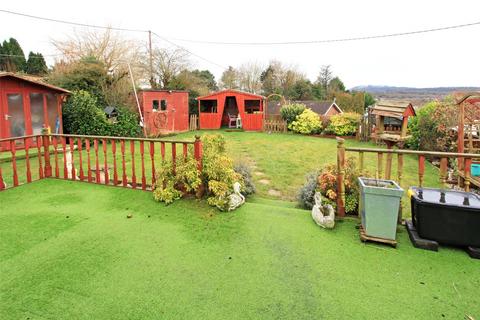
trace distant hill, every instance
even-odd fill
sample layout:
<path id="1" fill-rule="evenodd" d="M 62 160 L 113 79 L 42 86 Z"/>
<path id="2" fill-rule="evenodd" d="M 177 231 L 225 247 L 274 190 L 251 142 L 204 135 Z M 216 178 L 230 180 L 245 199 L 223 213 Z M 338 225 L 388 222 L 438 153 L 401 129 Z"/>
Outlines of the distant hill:
<path id="1" fill-rule="evenodd" d="M 480 91 L 480 87 L 444 87 L 422 88 L 405 87 L 383 86 L 368 85 L 366 86 L 358 86 L 350 89 L 354 91 L 365 91 L 374 95 L 377 99 L 398 100 L 410 101 L 415 104 L 419 105 L 431 100 L 442 99 L 446 96 L 455 92 L 459 92 Z"/>

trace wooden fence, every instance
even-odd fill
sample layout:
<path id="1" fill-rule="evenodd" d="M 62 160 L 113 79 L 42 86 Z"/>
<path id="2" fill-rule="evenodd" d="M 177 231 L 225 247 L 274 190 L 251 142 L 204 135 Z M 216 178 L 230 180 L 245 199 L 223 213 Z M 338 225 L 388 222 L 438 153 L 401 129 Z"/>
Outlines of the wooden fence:
<path id="1" fill-rule="evenodd" d="M 439 180 L 443 188 L 447 188 L 448 162 L 449 158 L 456 159 L 463 164 L 463 170 L 458 173 L 458 186 L 468 192 L 472 181 L 471 172 L 471 167 L 472 159 L 478 158 L 479 154 L 441 152 L 423 151 L 392 149 L 361 148 L 353 147 L 345 147 L 344 143 L 344 139 L 337 138 L 337 201 L 337 215 L 341 217 L 345 216 L 345 184 L 344 186 L 346 152 L 353 152 L 358 153 L 358 163 L 360 172 L 364 172 L 364 161 L 366 153 L 372 153 L 376 154 L 376 165 L 375 178 L 392 179 L 392 164 L 393 156 L 396 155 L 397 159 L 396 181 L 401 185 L 403 172 L 404 155 L 415 155 L 418 159 L 418 187 L 424 187 L 425 163 L 425 157 L 434 157 L 440 159 Z"/>
<path id="2" fill-rule="evenodd" d="M 194 114 L 191 114 L 189 118 L 189 131 L 194 131 L 198 130 L 198 115 Z"/>
<path id="3" fill-rule="evenodd" d="M 287 132 L 287 125 L 286 121 L 282 120 L 270 119 L 265 119 L 263 122 L 263 131 L 266 132 L 282 133 Z"/>
<path id="4" fill-rule="evenodd" d="M 155 182 L 155 169 L 165 160 L 172 159 L 174 169 L 177 162 L 192 154 L 197 161 L 199 170 L 201 170 L 202 156 L 202 144 L 198 135 L 194 141 L 181 141 L 158 139 L 73 135 L 51 134 L 20 137 L 5 139 L 0 139 L 0 143 L 10 143 L 10 151 L 0 153 L 0 191 L 26 183 L 46 178 L 54 178 L 133 188 L 138 188 L 144 190 L 150 189 Z M 18 149 L 19 144 L 23 149 Z"/>

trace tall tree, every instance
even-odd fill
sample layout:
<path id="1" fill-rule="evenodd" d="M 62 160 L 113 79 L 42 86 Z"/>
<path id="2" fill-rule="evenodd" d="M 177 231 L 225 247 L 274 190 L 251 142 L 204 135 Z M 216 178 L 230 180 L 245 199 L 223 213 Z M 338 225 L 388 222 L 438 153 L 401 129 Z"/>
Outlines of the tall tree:
<path id="1" fill-rule="evenodd" d="M 321 86 L 324 92 L 327 92 L 328 88 L 328 85 L 332 78 L 332 74 L 331 67 L 330 65 L 323 65 L 321 68 L 319 75 L 317 79 L 317 83 Z"/>
<path id="2" fill-rule="evenodd" d="M 346 88 L 344 84 L 340 79 L 338 76 L 336 76 L 329 81 L 328 86 L 328 91 L 331 92 L 344 92 Z"/>
<path id="3" fill-rule="evenodd" d="M 151 83 L 152 87 L 156 87 L 164 89 L 171 89 L 175 84 L 175 77 L 183 70 L 187 70 L 190 64 L 189 57 L 189 53 L 183 49 L 177 48 L 178 49 L 155 48 L 153 51 L 153 75 L 154 83 Z"/>
<path id="4" fill-rule="evenodd" d="M 25 56 L 23 50 L 17 40 L 11 37 L 8 41 L 6 39 L 3 43 L 1 47 L 2 47 L 0 59 L 0 69 L 4 71 L 13 72 L 25 72 L 26 68 L 26 61 Z"/>
<path id="5" fill-rule="evenodd" d="M 262 67 L 257 63 L 250 62 L 241 65 L 239 69 L 239 73 L 240 87 L 244 91 L 252 93 L 260 93 L 262 84 L 260 79 L 262 72 Z"/>
<path id="6" fill-rule="evenodd" d="M 48 69 L 44 58 L 42 54 L 38 53 L 30 52 L 28 58 L 26 65 L 26 71 L 28 74 L 37 75 L 45 75 L 48 71 Z"/>
<path id="7" fill-rule="evenodd" d="M 223 72 L 220 81 L 220 87 L 223 89 L 239 89 L 240 84 L 239 83 L 239 74 L 237 70 L 231 66 L 229 66 L 228 69 Z"/>

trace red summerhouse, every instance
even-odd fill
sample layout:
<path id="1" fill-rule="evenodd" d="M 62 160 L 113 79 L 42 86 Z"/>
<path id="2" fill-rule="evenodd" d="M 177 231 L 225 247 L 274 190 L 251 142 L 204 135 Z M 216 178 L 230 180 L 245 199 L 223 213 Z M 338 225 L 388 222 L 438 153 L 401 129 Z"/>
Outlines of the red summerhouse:
<path id="1" fill-rule="evenodd" d="M 257 131 L 262 130 L 264 105 L 265 97 L 263 96 L 235 90 L 228 89 L 197 98 L 199 111 L 199 125 L 200 129 L 219 129 L 223 126 L 229 126 L 230 119 L 240 118 L 243 129 L 253 131 Z"/>
<path id="2" fill-rule="evenodd" d="M 43 128 L 50 128 L 51 133 L 62 133 L 62 104 L 66 95 L 70 93 L 69 91 L 61 88 L 44 83 L 36 78 L 8 72 L 0 72 L 0 138 L 7 138 L 41 134 Z M 0 150 L 10 150 L 10 145 L 8 142 L 0 143 Z M 23 146 L 21 141 L 17 141 L 17 148 L 22 148 Z"/>
<path id="3" fill-rule="evenodd" d="M 167 133 L 188 131 L 189 127 L 189 95 L 187 91 L 169 90 L 143 90 L 139 92 L 140 104 L 146 130 L 149 135 L 158 135 Z"/>

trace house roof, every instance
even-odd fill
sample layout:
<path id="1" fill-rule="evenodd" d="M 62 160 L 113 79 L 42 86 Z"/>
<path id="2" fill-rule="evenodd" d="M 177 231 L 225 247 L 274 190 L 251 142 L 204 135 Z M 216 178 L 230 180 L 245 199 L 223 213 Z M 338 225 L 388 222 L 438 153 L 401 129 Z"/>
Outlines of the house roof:
<path id="1" fill-rule="evenodd" d="M 371 108 L 371 113 L 374 115 L 397 118 L 397 119 L 401 119 L 406 116 L 406 117 L 411 116 L 416 116 L 415 110 L 412 104 L 408 102 L 394 101 L 380 101 Z"/>
<path id="2" fill-rule="evenodd" d="M 306 107 L 317 113 L 321 115 L 325 115 L 331 107 L 335 108 L 341 113 L 343 112 L 335 102 L 336 101 L 318 101 L 311 100 L 307 101 L 293 101 L 290 103 L 297 103 L 306 105 Z M 268 101 L 268 107 L 267 114 L 280 114 L 280 109 L 282 105 L 280 101 Z"/>
<path id="3" fill-rule="evenodd" d="M 265 97 L 264 96 L 251 93 L 238 90 L 230 89 L 225 89 L 227 90 L 216 91 L 218 92 L 213 92 L 207 95 L 195 98 L 198 100 L 210 99 L 216 96 L 217 95 L 226 93 L 239 94 L 245 95 L 253 97 L 257 99 L 263 99 L 267 98 Z"/>
<path id="4" fill-rule="evenodd" d="M 17 79 L 37 85 L 44 87 L 63 93 L 70 94 L 71 92 L 65 89 L 46 83 L 39 78 L 27 75 L 20 75 L 15 73 L 9 72 L 0 72 L 0 78 L 3 78 L 8 77 Z"/>

